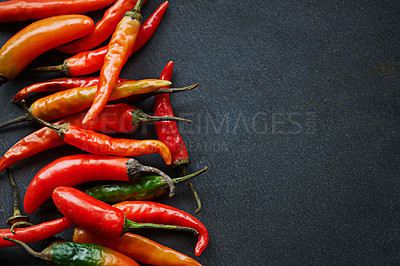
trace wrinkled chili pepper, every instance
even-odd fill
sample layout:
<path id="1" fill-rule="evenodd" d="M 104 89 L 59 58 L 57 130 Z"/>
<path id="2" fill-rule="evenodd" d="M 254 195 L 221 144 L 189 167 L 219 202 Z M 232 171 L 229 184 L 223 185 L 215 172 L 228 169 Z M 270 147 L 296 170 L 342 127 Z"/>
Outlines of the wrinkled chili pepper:
<path id="1" fill-rule="evenodd" d="M 62 15 L 44 19 L 31 24 L 20 31 L 8 40 L 0 49 L 0 86 L 10 80 L 14 78 L 30 63 L 37 57 L 45 52 L 62 44 L 76 39 L 88 34 L 93 27 L 93 20 L 87 16 L 81 15 Z M 68 31 L 68 35 L 64 33 Z"/>
<path id="2" fill-rule="evenodd" d="M 95 47 L 99 45 L 108 39 L 114 32 L 116 27 L 126 11 L 133 9 L 137 1 L 138 0 L 117 0 L 104 14 L 102 19 L 95 25 L 93 29 L 89 34 L 84 37 L 59 47 L 55 50 L 65 53 L 75 54 L 79 52 L 86 51 Z M 144 4 L 148 1 L 144 0 L 143 3 Z"/>
<path id="3" fill-rule="evenodd" d="M 114 3 L 116 0 L 82 0 L 78 1 L 74 0 L 13 0 L 9 1 L 0 2 L 0 22 L 6 22 L 23 21 L 35 19 L 40 19 L 60 15 L 69 14 L 86 13 L 92 11 L 101 9 Z"/>
<path id="4" fill-rule="evenodd" d="M 14 243 L 4 240 L 3 237 L 10 237 L 22 241 L 26 243 L 31 243 L 39 241 L 53 236 L 73 226 L 73 222 L 69 219 L 65 217 L 50 221 L 24 228 L 16 228 L 13 234 L 10 229 L 0 229 L 0 247 L 8 247 L 17 246 Z"/>
<path id="5" fill-rule="evenodd" d="M 139 13 L 144 0 L 138 0 L 133 10 L 126 12 L 122 19 L 118 24 L 111 38 L 101 71 L 100 70 L 99 82 L 97 86 L 97 91 L 95 97 L 91 106 L 83 120 L 83 125 L 94 119 L 99 115 L 106 104 L 117 82 L 120 73 L 129 56 L 131 55 L 142 21 L 142 15 Z"/>
<path id="6" fill-rule="evenodd" d="M 33 71 L 53 71 L 60 72 L 67 76 L 78 76 L 91 74 L 95 72 L 100 71 L 102 67 L 104 62 L 104 58 L 106 54 L 108 49 L 108 45 L 94 50 L 81 52 L 71 57 L 64 60 L 63 64 L 56 66 L 38 67 L 30 70 Z M 149 41 L 157 29 L 167 9 L 168 5 L 168 1 L 166 1 L 157 8 L 151 15 L 142 25 L 140 28 L 136 42 L 134 47 L 132 53 L 136 52 Z"/>
<path id="7" fill-rule="evenodd" d="M 24 99 L 22 103 L 29 116 L 35 121 L 52 129 L 57 132 L 61 139 L 66 143 L 93 154 L 102 155 L 111 155 L 126 156 L 130 157 L 157 153 L 161 155 L 167 165 L 171 165 L 171 154 L 167 146 L 163 143 L 157 140 L 145 140 L 123 139 L 112 138 L 112 137 L 90 130 L 86 130 L 67 123 L 61 125 L 51 124 L 32 115 L 24 104 Z"/>
<path id="8" fill-rule="evenodd" d="M 73 233 L 73 241 L 81 243 L 92 243 L 107 247 L 122 253 L 132 258 L 136 261 L 152 265 L 175 266 L 201 266 L 201 264 L 189 257 L 183 254 L 137 234 L 127 233 L 118 239 L 113 240 L 105 239 L 94 234 L 89 231 L 75 226 Z"/>
<path id="9" fill-rule="evenodd" d="M 98 84 L 98 77 L 81 77 L 79 78 L 62 78 L 54 79 L 43 82 L 33 84 L 22 89 L 16 94 L 12 100 L 14 102 L 20 101 L 24 98 L 31 93 L 38 92 L 50 92 L 61 91 L 78 87 L 88 87 L 93 86 Z M 128 81 L 125 79 L 118 79 L 118 83 L 121 82 Z"/>
<path id="10" fill-rule="evenodd" d="M 209 236 L 208 231 L 204 225 L 196 218 L 189 214 L 183 211 L 170 206 L 158 203 L 145 201 L 127 201 L 113 205 L 117 208 L 123 211 L 128 219 L 133 220 L 139 222 L 163 223 L 189 227 L 196 229 L 199 233 L 199 237 L 195 249 L 195 255 L 198 256 L 202 253 L 208 244 L 209 240 Z"/>
<path id="11" fill-rule="evenodd" d="M 126 181 L 133 181 L 144 173 L 151 173 L 159 175 L 166 180 L 166 182 L 174 187 L 173 183 L 169 176 L 156 168 L 142 165 L 136 160 L 131 158 L 90 155 L 75 155 L 63 157 L 56 160 L 41 169 L 32 180 L 27 189 L 24 199 L 24 208 L 27 213 L 34 213 L 46 200 L 50 198 L 53 190 L 58 186 L 75 186 L 86 182 L 103 180 Z"/>
<path id="12" fill-rule="evenodd" d="M 166 224 L 138 223 L 126 218 L 124 213 L 119 209 L 98 200 L 77 189 L 70 187 L 58 187 L 53 190 L 52 197 L 54 203 L 59 211 L 64 215 L 70 219 L 77 225 L 90 231 L 102 237 L 109 239 L 116 239 L 120 237 L 124 234 L 129 231 L 140 229 L 159 229 L 178 230 L 190 232 L 196 234 L 199 232 L 192 228 Z"/>
<path id="13" fill-rule="evenodd" d="M 16 184 L 12 175 L 8 168 L 7 169 L 7 170 L 9 177 L 13 190 L 13 200 L 14 202 L 13 207 L 14 211 L 12 216 L 7 220 L 6 224 L 11 226 L 10 230 L 11 230 L 12 233 L 15 233 L 15 228 L 32 226 L 33 224 L 29 222 L 30 218 L 28 216 L 22 215 L 19 205 L 19 194 L 17 189 Z"/>
<path id="14" fill-rule="evenodd" d="M 160 176 L 143 176 L 138 178 L 135 182 L 122 182 L 110 184 L 101 185 L 82 190 L 87 194 L 97 199 L 107 203 L 112 204 L 124 201 L 145 200 L 152 200 L 164 194 L 168 191 L 169 186 L 165 179 Z M 188 175 L 172 179 L 173 183 L 176 184 L 186 181 L 204 172 L 209 168 L 205 167 L 204 169 Z"/>
<path id="15" fill-rule="evenodd" d="M 85 128 L 91 130 L 108 134 L 133 132 L 137 128 L 142 125 L 141 124 L 168 118 L 150 116 L 142 112 L 139 108 L 126 104 L 116 104 L 112 105 L 106 105 L 99 117 L 93 123 L 89 123 Z M 0 172 L 16 163 L 17 162 L 36 154 L 49 149 L 61 146 L 66 144 L 55 131 L 46 127 L 43 127 L 20 140 L 7 151 L 0 159 Z M 82 120 L 85 114 L 83 110 L 82 112 L 66 117 L 54 123 L 60 125 L 65 123 L 69 123 L 82 128 Z M 188 120 L 178 118 L 180 121 L 191 122 Z"/>
<path id="16" fill-rule="evenodd" d="M 88 243 L 81 243 L 60 241 L 60 240 L 52 244 L 41 252 L 36 252 L 23 242 L 9 237 L 4 237 L 4 240 L 21 245 L 29 255 L 38 258 L 56 265 L 64 266 L 75 265 L 88 265 L 111 266 L 119 266 L 123 265 L 132 266 L 141 266 L 131 258 L 117 251 L 99 245 Z"/>
<path id="17" fill-rule="evenodd" d="M 187 164 L 189 163 L 189 158 L 187 149 L 184 141 L 179 132 L 178 125 L 174 122 L 157 122 L 155 125 L 158 138 L 162 142 L 167 145 L 171 152 L 172 158 L 172 166 L 178 168 L 181 175 L 186 175 Z M 174 113 L 172 108 L 169 94 L 156 95 L 154 101 L 154 113 L 158 115 L 174 117 Z M 164 68 L 160 76 L 160 80 L 171 80 L 173 71 L 173 61 L 169 61 Z M 188 186 L 195 198 L 198 206 L 194 213 L 199 213 L 201 209 L 201 201 L 191 182 L 187 181 L 186 184 Z"/>

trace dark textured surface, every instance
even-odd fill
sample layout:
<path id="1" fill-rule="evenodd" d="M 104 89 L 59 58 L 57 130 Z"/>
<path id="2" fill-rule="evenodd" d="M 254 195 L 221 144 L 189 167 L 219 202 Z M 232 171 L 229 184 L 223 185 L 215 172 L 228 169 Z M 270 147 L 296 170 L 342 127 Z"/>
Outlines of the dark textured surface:
<path id="1" fill-rule="evenodd" d="M 309 1 L 305 4 L 298 1 L 191 1 L 179 0 L 171 2 L 162 24 L 153 39 L 139 52 L 130 58 L 121 76 L 135 79 L 157 77 L 169 59 L 175 62 L 173 85 L 180 87 L 199 82 L 201 87 L 193 91 L 172 96 L 176 115 L 193 119 L 193 125 L 180 125 L 191 156 L 190 172 L 208 165 L 209 171 L 192 181 L 203 201 L 203 210 L 197 217 L 208 227 L 211 237 L 209 246 L 197 260 L 205 265 L 362 264 L 398 264 L 400 260 L 400 154 L 399 150 L 400 86 L 400 9 L 398 1 Z M 42 167 L 62 155 L 80 153 L 76 148 L 66 147 L 45 152 L 12 166 L 22 197 L 32 177 Z M 9 101 L 20 88 L 58 75 L 25 73 L 1 88 L 0 116 L 2 121 L 24 114 L 19 106 Z M 195 238 L 182 233 L 144 232 L 143 234 L 170 247 L 194 257 Z M 26 123 L 0 131 L 0 150 L 2 154 L 13 144 L 37 127 Z M 158 201 L 193 213 L 195 204 L 186 186 L 179 186 L 175 198 L 162 197 Z M 42 264 L 30 258 L 18 247 L 0 250 L 3 265 Z M 12 212 L 11 186 L 2 172 L 0 202 L 0 221 L 4 221 Z M 31 66 L 59 64 L 66 56 L 50 51 L 34 61 Z M 28 23 L 0 24 L 1 45 Z M 43 208 L 30 217 L 36 223 L 57 217 L 55 210 Z M 157 156 L 142 156 L 138 159 L 175 175 Z M 154 126 L 148 126 L 126 137 L 156 138 Z M 162 2 L 150 0 L 143 9 L 145 19 Z M 148 112 L 152 112 L 152 99 L 139 105 Z M 103 10 L 88 14 L 97 20 L 101 17 Z M 44 248 L 45 242 L 32 245 L 36 249 Z M 70 240 L 71 230 L 60 235 Z"/>

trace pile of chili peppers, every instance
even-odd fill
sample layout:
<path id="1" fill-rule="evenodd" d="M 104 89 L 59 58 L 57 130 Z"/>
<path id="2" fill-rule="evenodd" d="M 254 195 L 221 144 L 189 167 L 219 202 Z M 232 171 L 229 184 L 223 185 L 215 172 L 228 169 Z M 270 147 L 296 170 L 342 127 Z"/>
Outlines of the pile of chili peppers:
<path id="1" fill-rule="evenodd" d="M 33 71 L 58 71 L 69 77 L 53 79 L 30 85 L 20 90 L 11 101 L 15 103 L 21 102 L 25 115 L 0 124 L 0 128 L 24 121 L 36 122 L 42 127 L 14 144 L 0 159 L 0 172 L 6 171 L 13 188 L 14 214 L 6 221 L 10 228 L 0 229 L 0 247 L 10 247 L 20 245 L 32 256 L 60 265 L 139 265 L 138 262 L 154 265 L 202 265 L 190 257 L 132 232 L 148 229 L 183 231 L 199 237 L 193 254 L 199 256 L 208 245 L 209 235 L 205 225 L 189 213 L 170 206 L 152 201 L 169 191 L 170 198 L 175 194 L 175 184 L 185 182 L 197 201 L 196 214 L 201 210 L 201 202 L 190 179 L 206 171 L 207 167 L 191 174 L 187 174 L 189 155 L 184 141 L 178 130 L 177 122 L 192 122 L 186 119 L 175 117 L 171 106 L 170 93 L 187 91 L 195 88 L 197 84 L 181 88 L 170 88 L 174 64 L 171 60 L 163 69 L 158 79 L 132 80 L 121 78 L 120 73 L 131 54 L 139 51 L 150 39 L 157 29 L 169 5 L 168 0 L 163 3 L 143 22 L 141 9 L 146 0 L 13 0 L 0 3 L 0 23 L 29 20 L 35 20 L 9 39 L 0 49 L 0 86 L 15 78 L 33 61 L 40 55 L 52 49 L 68 54 L 74 54 L 58 66 L 36 67 Z M 58 158 L 37 172 L 30 183 L 24 195 L 23 210 L 30 215 L 46 204 L 53 204 L 64 217 L 34 225 L 20 209 L 17 185 L 10 169 L 15 163 L 46 150 L 63 146 L 67 144 L 74 146 L 87 153 Z M 157 168 L 142 164 L 134 157 L 154 153 L 159 154 L 165 162 L 178 170 L 179 176 L 173 179 Z M 114 138 L 110 134 L 132 132 L 145 123 L 154 123 L 159 140 L 149 139 L 142 140 Z M 71 243 L 58 239 L 42 252 L 33 251 L 27 244 L 50 238 L 72 226 L 74 230 Z M 154 96 L 154 116 L 147 114 L 131 104 L 148 98 Z M 92 19 L 83 13 L 108 7 L 102 18 L 96 25 Z M 49 94 L 33 102 L 28 109 L 24 99 L 39 92 Z M 111 183 L 89 187 L 92 181 L 107 181 Z M 109 39 L 108 45 L 101 47 L 97 46 Z M 92 77 L 84 76 L 97 72 L 98 76 Z M 86 183 L 86 188 L 80 190 L 79 185 Z"/>

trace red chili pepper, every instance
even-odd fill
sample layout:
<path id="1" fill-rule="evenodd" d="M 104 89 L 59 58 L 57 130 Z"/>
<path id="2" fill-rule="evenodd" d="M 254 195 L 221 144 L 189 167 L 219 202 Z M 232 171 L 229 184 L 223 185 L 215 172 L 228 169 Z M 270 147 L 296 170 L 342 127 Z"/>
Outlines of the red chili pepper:
<path id="1" fill-rule="evenodd" d="M 180 135 L 178 127 L 176 123 L 172 121 L 164 121 L 155 123 L 157 134 L 160 141 L 167 145 L 171 152 L 172 156 L 172 167 L 180 167 L 189 163 L 189 158 L 187 149 L 182 137 Z M 156 115 L 174 117 L 169 94 L 163 94 L 155 96 L 154 101 L 154 112 Z M 165 67 L 161 74 L 159 79 L 164 80 L 170 81 L 172 76 L 174 62 L 170 61 Z M 170 87 L 165 87 L 162 89 L 166 89 Z"/>
<path id="2" fill-rule="evenodd" d="M 76 76 L 87 75 L 101 70 L 104 62 L 104 58 L 106 54 L 108 49 L 108 45 L 94 50 L 81 52 L 65 60 L 63 64 L 56 66 L 42 67 L 38 67 L 31 70 L 35 71 L 55 71 L 60 72 L 67 76 Z M 132 52 L 133 53 L 137 52 L 142 46 L 148 42 L 153 35 L 157 29 L 167 9 L 168 5 L 168 1 L 166 1 L 157 8 L 151 15 L 142 25 L 140 28 L 136 42 Z"/>
<path id="3" fill-rule="evenodd" d="M 167 165 L 171 165 L 171 154 L 167 146 L 163 143 L 157 140 L 144 140 L 122 139 L 115 139 L 103 134 L 97 133 L 91 130 L 82 129 L 68 123 L 60 125 L 51 124 L 32 115 L 22 101 L 24 108 L 29 116 L 35 121 L 52 129 L 57 132 L 62 140 L 67 143 L 90 153 L 100 155 L 114 155 L 131 157 L 155 153 L 159 153 L 162 157 Z"/>
<path id="4" fill-rule="evenodd" d="M 62 78 L 54 79 L 43 82 L 33 84 L 22 89 L 16 94 L 12 100 L 14 102 L 20 101 L 24 98 L 31 93 L 36 92 L 49 92 L 60 91 L 73 88 L 80 87 L 89 87 L 98 84 L 98 77 L 83 77 L 79 78 Z M 125 79 L 118 79 L 118 83 L 121 82 L 128 81 Z"/>
<path id="5" fill-rule="evenodd" d="M 170 119 L 167 117 L 156 117 L 148 115 L 138 108 L 127 104 L 115 104 L 113 105 L 106 105 L 99 117 L 93 123 L 89 123 L 85 128 L 91 130 L 108 134 L 132 132 L 138 128 L 141 124 L 156 121 L 163 119 Z M 17 162 L 43 151 L 53 148 L 61 146 L 66 144 L 55 131 L 46 127 L 43 127 L 22 139 L 10 148 L 0 159 L 0 172 L 16 163 Z M 82 112 L 66 117 L 54 123 L 60 125 L 66 123 L 70 123 L 81 128 L 83 118 L 86 112 L 82 110 Z M 191 121 L 180 118 L 174 118 L 187 122 Z"/>
<path id="6" fill-rule="evenodd" d="M 158 203 L 146 201 L 126 201 L 113 205 L 117 208 L 123 211 L 128 219 L 144 223 L 149 222 L 153 223 L 172 224 L 181 226 L 190 227 L 196 229 L 199 233 L 199 237 L 196 246 L 195 251 L 195 255 L 198 256 L 202 253 L 208 244 L 209 240 L 209 236 L 208 231 L 204 225 L 197 219 L 191 215 L 183 211 L 170 206 Z"/>
<path id="7" fill-rule="evenodd" d="M 92 11 L 101 9 L 114 3 L 116 0 L 79 0 L 81 1 L 73 0 L 12 0 L 10 1 L 5 1 L 0 3 L 0 22 L 6 22 L 23 21 L 48 17 L 59 15 L 67 14 L 86 13 Z"/>
<path id="8" fill-rule="evenodd" d="M 126 11 L 133 9 L 137 1 L 138 0 L 117 0 L 104 14 L 103 18 L 95 25 L 93 29 L 89 34 L 84 37 L 80 39 L 59 47 L 55 50 L 65 53 L 73 54 L 91 49 L 99 45 L 108 39 L 114 32 L 116 27 Z M 144 5 L 148 0 L 143 0 Z"/>
<path id="9" fill-rule="evenodd" d="M 15 234 L 11 233 L 11 229 L 0 229 L 0 247 L 8 247 L 17 246 L 17 245 L 9 241 L 4 240 L 3 237 L 8 237 L 22 241 L 26 243 L 31 243 L 39 241 L 48 238 L 57 234 L 67 229 L 72 226 L 73 226 L 73 222 L 69 219 L 65 217 L 46 222 L 40 224 L 25 228 L 15 228 Z"/>
<path id="10" fill-rule="evenodd" d="M 181 175 L 182 176 L 186 175 L 187 164 L 189 163 L 189 157 L 187 149 L 184 141 L 179 132 L 178 126 L 175 122 L 171 121 L 165 121 L 161 122 L 156 122 L 155 125 L 157 134 L 160 141 L 167 145 L 171 152 L 172 158 L 172 166 L 178 168 Z M 174 113 L 172 108 L 169 94 L 163 94 L 155 96 L 154 101 L 154 113 L 158 115 L 174 117 Z M 167 63 L 160 76 L 160 80 L 167 80 L 171 81 L 173 70 L 174 63 L 171 61 Z M 195 198 L 198 206 L 195 213 L 199 213 L 201 209 L 201 203 L 200 199 L 191 182 L 187 181 L 186 184 L 188 186 Z M 170 87 L 164 87 L 165 90 Z"/>
<path id="11" fill-rule="evenodd" d="M 103 180 L 124 181 L 134 181 L 136 178 L 144 173 L 154 173 L 163 177 L 170 185 L 170 193 L 175 188 L 170 177 L 156 168 L 140 164 L 137 160 L 130 158 L 105 156 L 87 155 L 73 155 L 60 158 L 54 161 L 41 169 L 35 176 L 29 185 L 24 198 L 24 210 L 28 213 L 34 213 L 46 200 L 50 198 L 53 190 L 59 186 L 76 186 L 86 182 Z"/>
<path id="12" fill-rule="evenodd" d="M 60 45 L 84 36 L 90 32 L 93 27 L 93 20 L 87 16 L 81 15 L 61 15 L 40 20 L 33 23 L 21 30 L 7 41 L 0 49 L 0 85 L 1 85 L 14 78 L 31 62 L 40 55 L 47 51 Z"/>
<path id="13" fill-rule="evenodd" d="M 126 12 L 122 19 L 118 24 L 112 36 L 109 44 L 107 53 L 104 59 L 104 63 L 100 73 L 99 82 L 96 95 L 91 106 L 83 120 L 83 125 L 94 119 L 99 115 L 106 104 L 112 92 L 115 85 L 116 85 L 119 74 L 131 53 L 134 47 L 141 24 L 142 18 L 140 11 L 143 1 L 144 0 L 138 0 L 133 10 Z"/>
<path id="14" fill-rule="evenodd" d="M 54 203 L 59 211 L 64 215 L 70 219 L 77 225 L 94 233 L 105 238 L 112 239 L 116 239 L 120 237 L 125 233 L 132 230 L 153 228 L 158 229 L 181 230 L 191 232 L 197 235 L 198 231 L 192 228 L 173 225 L 145 223 L 138 223 L 126 218 L 123 212 L 119 209 L 98 200 L 77 189 L 70 187 L 58 187 L 53 190 L 52 197 Z"/>

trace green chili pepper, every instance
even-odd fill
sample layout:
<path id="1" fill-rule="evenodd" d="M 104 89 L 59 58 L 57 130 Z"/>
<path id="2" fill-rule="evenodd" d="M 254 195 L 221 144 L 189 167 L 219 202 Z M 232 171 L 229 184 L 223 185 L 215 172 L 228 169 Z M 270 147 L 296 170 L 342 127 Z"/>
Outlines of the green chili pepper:
<path id="1" fill-rule="evenodd" d="M 108 248 L 99 245 L 86 243 L 64 242 L 60 243 L 60 241 L 52 244 L 41 252 L 37 252 L 33 250 L 27 245 L 20 241 L 6 237 L 4 239 L 20 244 L 28 253 L 34 257 L 39 258 L 46 261 L 50 261 L 53 265 L 68 266 L 66 265 L 89 266 L 100 266 L 123 265 L 140 266 L 133 259 L 123 254 Z"/>
<path id="2" fill-rule="evenodd" d="M 93 197 L 99 200 L 107 203 L 112 204 L 124 201 L 141 200 L 151 200 L 160 196 L 167 192 L 169 190 L 169 186 L 165 180 L 160 176 L 155 175 L 151 176 L 146 176 L 140 177 L 134 182 L 122 182 L 111 184 L 97 186 L 84 190 L 84 192 Z M 209 167 L 205 167 L 205 168 L 201 170 L 191 174 L 185 176 L 172 179 L 175 184 L 183 182 L 188 180 L 206 171 Z"/>

